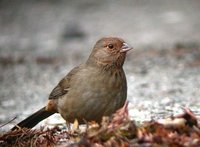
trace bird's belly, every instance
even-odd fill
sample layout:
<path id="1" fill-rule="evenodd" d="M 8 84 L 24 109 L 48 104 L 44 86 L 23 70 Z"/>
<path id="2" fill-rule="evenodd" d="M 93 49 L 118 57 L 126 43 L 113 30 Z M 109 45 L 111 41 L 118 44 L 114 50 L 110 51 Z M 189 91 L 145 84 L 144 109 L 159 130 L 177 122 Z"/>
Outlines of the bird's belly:
<path id="1" fill-rule="evenodd" d="M 126 99 L 126 91 L 125 84 L 121 82 L 123 81 L 118 80 L 114 81 L 114 79 L 110 78 L 105 78 L 102 76 L 99 78 L 88 79 L 88 82 L 84 82 L 75 84 L 77 88 L 73 87 L 69 90 L 68 94 L 59 99 L 58 104 L 58 110 L 61 115 L 68 121 L 73 122 L 75 118 L 79 120 L 79 122 L 83 122 L 83 120 L 87 120 L 88 121 L 93 120 L 100 121 L 102 117 L 102 116 L 106 116 L 109 115 L 114 112 L 121 107 L 122 107 Z"/>

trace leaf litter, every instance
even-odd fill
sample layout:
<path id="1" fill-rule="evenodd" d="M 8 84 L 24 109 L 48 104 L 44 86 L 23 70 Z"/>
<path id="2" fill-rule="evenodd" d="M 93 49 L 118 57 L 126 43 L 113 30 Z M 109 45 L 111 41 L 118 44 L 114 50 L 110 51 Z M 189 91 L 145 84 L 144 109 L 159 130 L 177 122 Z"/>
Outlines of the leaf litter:
<path id="1" fill-rule="evenodd" d="M 130 119 L 128 112 L 128 103 L 127 101 L 123 108 L 119 109 L 112 117 L 103 117 L 101 124 L 94 122 L 87 122 L 85 130 L 81 130 L 77 121 L 76 120 L 72 129 L 67 128 L 58 126 L 51 128 L 29 129 L 25 128 L 19 128 L 18 130 L 10 131 L 0 135 L 0 146 L 13 147 L 11 146 L 20 147 L 34 146 L 45 147 L 105 147 L 140 147 L 138 146 L 147 147 L 151 146 L 156 147 L 160 146 L 169 147 L 200 147 L 200 127 L 199 123 L 200 117 L 195 115 L 191 110 L 187 108 L 183 108 L 184 113 L 179 115 L 164 119 L 148 121 L 138 124 L 133 120 Z"/>

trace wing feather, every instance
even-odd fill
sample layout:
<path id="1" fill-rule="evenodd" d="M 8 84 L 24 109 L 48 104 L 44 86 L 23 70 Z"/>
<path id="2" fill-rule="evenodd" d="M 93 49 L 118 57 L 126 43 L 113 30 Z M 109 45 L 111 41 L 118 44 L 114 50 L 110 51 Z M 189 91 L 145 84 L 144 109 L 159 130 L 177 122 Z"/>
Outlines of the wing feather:
<path id="1" fill-rule="evenodd" d="M 58 83 L 58 84 L 52 91 L 49 96 L 49 99 L 55 99 L 59 98 L 59 97 L 64 95 L 67 94 L 68 91 L 70 87 L 70 81 L 72 80 L 70 80 L 72 77 L 73 76 L 79 71 L 80 67 L 81 66 L 78 66 L 74 68 Z"/>

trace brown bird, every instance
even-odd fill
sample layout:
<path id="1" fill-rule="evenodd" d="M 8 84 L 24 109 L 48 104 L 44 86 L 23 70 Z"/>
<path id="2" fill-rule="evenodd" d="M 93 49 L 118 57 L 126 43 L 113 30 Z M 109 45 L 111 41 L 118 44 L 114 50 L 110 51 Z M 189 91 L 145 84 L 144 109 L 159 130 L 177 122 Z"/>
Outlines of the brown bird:
<path id="1" fill-rule="evenodd" d="M 125 74 L 123 68 L 124 60 L 125 62 L 126 52 L 132 49 L 130 46 L 121 39 L 116 37 L 101 38 L 95 45 L 88 59 L 85 63 L 78 66 L 72 69 L 58 84 L 52 91 L 49 96 L 49 99 L 47 105 L 24 120 L 11 129 L 13 130 L 17 129 L 21 127 L 31 128 L 44 119 L 55 113 L 60 113 L 63 118 L 68 122 L 73 122 L 76 118 L 80 123 L 84 123 L 84 121 L 89 121 L 93 120 L 99 122 L 101 121 L 102 116 L 109 116 L 124 105 L 127 97 L 127 84 Z"/>

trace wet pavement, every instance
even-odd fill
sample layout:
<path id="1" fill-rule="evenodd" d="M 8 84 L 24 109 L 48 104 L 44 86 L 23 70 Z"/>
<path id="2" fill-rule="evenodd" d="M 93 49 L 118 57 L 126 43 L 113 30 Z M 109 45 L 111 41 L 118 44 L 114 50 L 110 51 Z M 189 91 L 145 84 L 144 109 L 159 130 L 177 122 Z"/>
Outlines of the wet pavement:
<path id="1" fill-rule="evenodd" d="M 199 45 L 200 37 L 200 2 L 197 0 L 171 0 L 162 2 L 158 0 L 144 1 L 146 0 L 106 1 L 107 0 L 99 1 L 86 0 L 80 1 L 76 0 L 72 2 L 70 1 L 25 1 L 21 3 L 5 1 L 0 1 L 0 82 L 0 124 L 3 124 L 17 116 L 12 124 L 0 129 L 4 130 L 38 109 L 46 103 L 48 95 L 61 78 L 73 67 L 86 60 L 95 41 L 104 36 L 119 36 L 123 38 L 136 49 L 129 53 L 124 67 L 127 75 L 128 87 L 129 110 L 131 117 L 137 121 L 141 121 L 161 118 L 182 112 L 182 107 L 190 107 L 196 114 L 200 114 L 200 102 L 199 98 L 200 94 L 200 49 Z"/>

